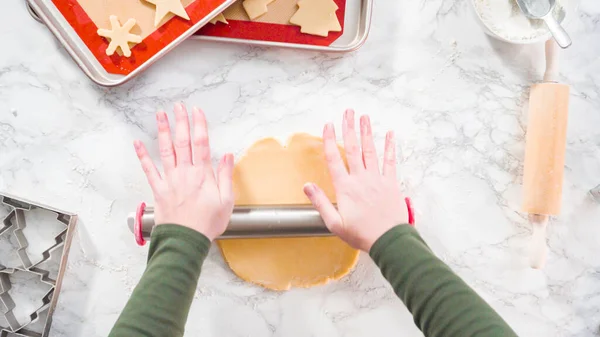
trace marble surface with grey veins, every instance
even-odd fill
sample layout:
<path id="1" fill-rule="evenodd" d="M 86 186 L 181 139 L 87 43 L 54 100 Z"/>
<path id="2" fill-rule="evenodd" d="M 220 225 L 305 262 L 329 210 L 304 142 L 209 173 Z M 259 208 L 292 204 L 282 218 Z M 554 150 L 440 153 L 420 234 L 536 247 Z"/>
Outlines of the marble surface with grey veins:
<path id="1" fill-rule="evenodd" d="M 114 89 L 99 88 L 86 78 L 45 27 L 32 20 L 20 0 L 4 0 L 0 18 L 0 190 L 80 214 L 80 220 L 50 336 L 106 336 L 143 272 L 147 248 L 138 248 L 123 221 L 141 200 L 151 201 L 151 194 L 130 144 L 137 138 L 149 143 L 152 156 L 157 157 L 154 111 L 171 108 L 175 101 L 200 106 L 207 112 L 214 157 L 230 150 L 238 156 L 257 139 L 273 135 L 283 141 L 295 131 L 318 134 L 326 121 L 340 122 L 343 110 L 349 107 L 371 116 L 380 147 L 386 130 L 393 129 L 399 137 L 398 161 L 406 193 L 414 199 L 418 228 L 433 250 L 485 298 L 522 336 L 598 336 L 600 321 L 600 206 L 587 192 L 600 183 L 600 1 L 582 0 L 578 14 L 568 26 L 574 45 L 562 53 L 560 81 L 572 86 L 562 215 L 551 222 L 548 235 L 549 259 L 544 271 L 532 270 L 527 266 L 527 250 L 531 229 L 520 209 L 528 87 L 543 76 L 543 45 L 518 46 L 497 42 L 481 32 L 467 0 L 427 0 L 376 1 L 370 38 L 359 51 L 348 54 L 330 54 L 192 41 L 187 41 L 132 82 Z M 341 280 L 318 288 L 273 292 L 240 281 L 228 268 L 214 247 L 204 266 L 187 327 L 186 336 L 421 336 L 405 306 L 398 300 L 367 255 L 362 255 L 353 273 Z"/>

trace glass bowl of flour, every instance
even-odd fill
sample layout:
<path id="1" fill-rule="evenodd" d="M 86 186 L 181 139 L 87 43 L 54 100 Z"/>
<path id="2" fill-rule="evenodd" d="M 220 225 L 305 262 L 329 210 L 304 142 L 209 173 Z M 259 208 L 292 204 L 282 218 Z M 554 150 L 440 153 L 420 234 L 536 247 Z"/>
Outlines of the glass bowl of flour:
<path id="1" fill-rule="evenodd" d="M 489 35 L 506 42 L 520 44 L 527 44 L 545 41 L 552 36 L 542 20 L 535 20 L 527 18 L 521 11 L 515 0 L 471 0 L 476 14 L 482 24 L 485 32 Z M 572 18 L 576 15 L 576 10 L 579 0 L 556 0 L 556 4 L 553 14 L 564 25 Z"/>

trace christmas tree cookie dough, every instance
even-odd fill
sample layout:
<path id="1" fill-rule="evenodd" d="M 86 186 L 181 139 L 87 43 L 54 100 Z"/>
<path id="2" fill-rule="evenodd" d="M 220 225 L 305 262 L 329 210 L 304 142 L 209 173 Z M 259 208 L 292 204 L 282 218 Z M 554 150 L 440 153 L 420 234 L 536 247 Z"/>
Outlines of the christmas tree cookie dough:
<path id="1" fill-rule="evenodd" d="M 290 20 L 290 23 L 301 26 L 301 32 L 303 33 L 327 37 L 330 31 L 338 32 L 342 30 L 342 29 L 336 14 L 338 7 L 333 0 L 299 0 L 298 5 L 299 9 Z"/>
<path id="2" fill-rule="evenodd" d="M 214 18 L 209 22 L 214 25 L 215 25 L 219 22 L 223 23 L 224 24 L 228 24 L 228 22 L 225 17 L 223 13 L 220 13 Z"/>
<path id="3" fill-rule="evenodd" d="M 243 6 L 250 19 L 253 20 L 268 12 L 267 5 L 275 0 L 244 0 Z"/>
<path id="4" fill-rule="evenodd" d="M 136 25 L 136 19 L 130 18 L 122 27 L 116 15 L 110 16 L 111 29 L 98 29 L 97 34 L 110 40 L 110 43 L 105 53 L 109 56 L 113 55 L 118 47 L 126 58 L 131 56 L 131 50 L 128 43 L 140 43 L 142 40 L 141 36 L 130 33 L 130 30 Z"/>
<path id="5" fill-rule="evenodd" d="M 156 7 L 156 11 L 154 23 L 154 27 L 159 27 L 160 23 L 168 13 L 172 13 L 178 16 L 187 20 L 191 20 L 190 19 L 183 5 L 180 0 L 144 0 L 147 2 L 154 4 Z"/>

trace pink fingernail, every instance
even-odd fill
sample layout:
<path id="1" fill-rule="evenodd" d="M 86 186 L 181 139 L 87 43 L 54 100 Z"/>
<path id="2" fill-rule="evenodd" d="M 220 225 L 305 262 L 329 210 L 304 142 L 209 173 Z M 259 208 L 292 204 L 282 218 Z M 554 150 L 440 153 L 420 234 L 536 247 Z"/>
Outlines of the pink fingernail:
<path id="1" fill-rule="evenodd" d="M 361 130 L 365 133 L 369 133 L 370 129 L 370 120 L 368 116 L 364 115 L 362 117 L 361 115 L 360 122 Z"/>
<path id="2" fill-rule="evenodd" d="M 354 122 L 355 118 L 355 111 L 353 109 L 349 109 L 347 110 L 349 117 L 350 121 L 353 122 Z"/>
<path id="3" fill-rule="evenodd" d="M 135 149 L 138 150 L 141 148 L 141 142 L 139 140 L 135 140 L 133 144 Z"/>
<path id="4" fill-rule="evenodd" d="M 315 189 L 315 185 L 312 183 L 306 183 L 304 187 L 304 190 L 307 195 L 307 196 L 312 197 L 314 195 Z"/>
<path id="5" fill-rule="evenodd" d="M 166 113 L 161 111 L 159 112 L 157 112 L 156 117 L 158 122 L 165 122 L 166 120 Z"/>

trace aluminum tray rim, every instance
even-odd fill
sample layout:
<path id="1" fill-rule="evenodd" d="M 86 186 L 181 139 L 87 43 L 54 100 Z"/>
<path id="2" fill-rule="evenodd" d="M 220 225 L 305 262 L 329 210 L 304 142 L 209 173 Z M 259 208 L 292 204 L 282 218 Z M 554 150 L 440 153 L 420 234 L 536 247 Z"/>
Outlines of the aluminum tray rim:
<path id="1" fill-rule="evenodd" d="M 360 28 L 365 31 L 358 33 L 359 37 L 348 44 L 343 46 L 324 46 L 308 45 L 293 43 L 243 39 L 196 35 L 191 36 L 190 39 L 217 42 L 231 43 L 263 46 L 270 47 L 276 47 L 296 49 L 325 52 L 343 53 L 355 51 L 364 45 L 370 32 L 373 8 L 373 0 L 362 0 L 361 19 Z"/>
<path id="2" fill-rule="evenodd" d="M 120 75 L 108 73 L 99 63 L 95 57 L 89 57 L 91 54 L 85 43 L 75 34 L 75 39 L 68 39 L 69 32 L 59 27 L 61 18 L 50 15 L 47 2 L 51 0 L 27 0 L 28 10 L 33 18 L 43 23 L 48 28 L 69 54 L 74 61 L 91 80 L 98 85 L 106 87 L 113 87 L 121 85 L 131 80 L 145 70 L 180 44 L 209 22 L 213 18 L 232 4 L 236 0 L 226 0 L 208 15 L 170 43 L 133 71 L 126 75 Z M 109 78 L 111 76 L 118 77 L 113 80 Z M 101 74 L 109 76 L 100 77 Z M 85 53 L 90 54 L 86 58 Z M 72 31 L 72 27 L 67 28 Z"/>

